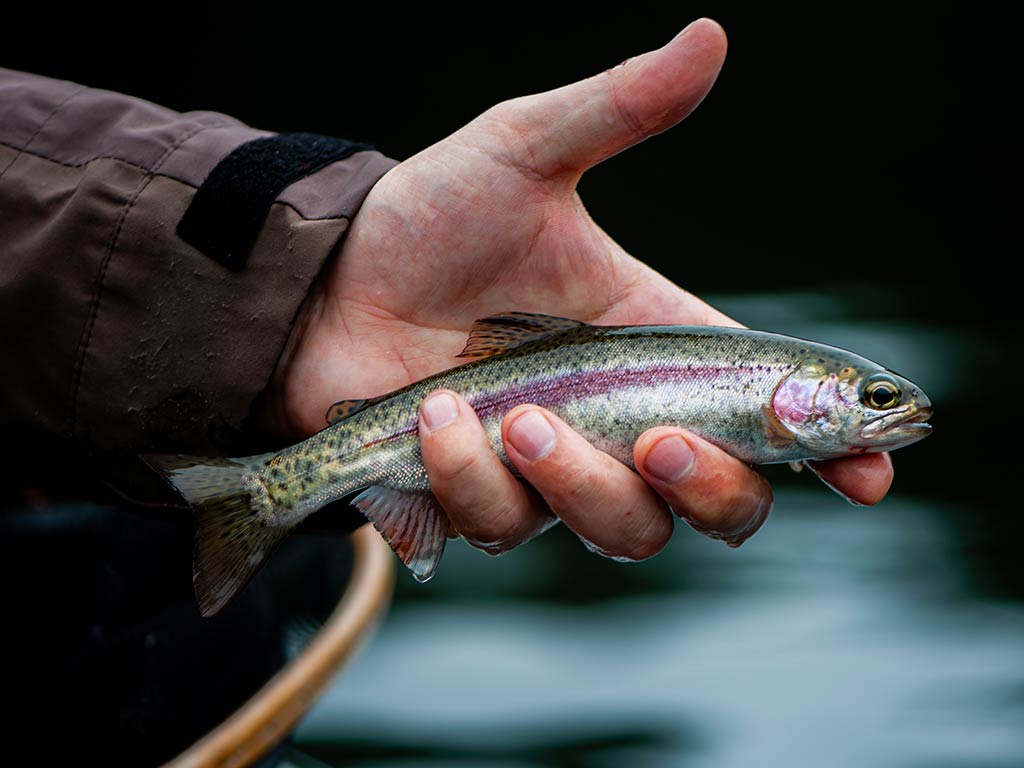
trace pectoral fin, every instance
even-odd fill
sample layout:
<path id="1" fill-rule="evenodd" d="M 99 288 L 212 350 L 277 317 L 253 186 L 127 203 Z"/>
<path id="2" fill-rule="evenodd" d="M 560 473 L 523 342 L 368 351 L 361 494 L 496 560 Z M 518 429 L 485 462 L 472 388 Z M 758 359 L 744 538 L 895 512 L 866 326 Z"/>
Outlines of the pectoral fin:
<path id="1" fill-rule="evenodd" d="M 770 444 L 776 448 L 784 448 L 796 441 L 796 436 L 776 415 L 768 405 L 762 405 L 762 411 L 763 423 L 766 436 Z"/>
<path id="2" fill-rule="evenodd" d="M 325 417 L 329 425 L 333 425 L 385 399 L 386 396 L 361 399 L 349 399 L 339 401 L 331 405 L 326 414 Z"/>

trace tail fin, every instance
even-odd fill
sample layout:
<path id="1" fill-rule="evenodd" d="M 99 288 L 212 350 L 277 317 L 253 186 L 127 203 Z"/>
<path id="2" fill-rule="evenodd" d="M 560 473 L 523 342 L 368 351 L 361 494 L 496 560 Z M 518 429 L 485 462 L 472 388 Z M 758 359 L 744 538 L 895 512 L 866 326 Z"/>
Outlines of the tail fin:
<path id="1" fill-rule="evenodd" d="M 243 488 L 242 479 L 246 473 L 264 466 L 273 453 L 236 459 L 208 458 L 187 456 L 153 455 L 141 456 L 145 461 L 164 476 L 195 509 L 197 523 L 193 569 L 193 582 L 202 615 L 208 617 L 215 615 L 243 589 L 290 530 L 267 524 L 253 509 L 249 492 Z"/>

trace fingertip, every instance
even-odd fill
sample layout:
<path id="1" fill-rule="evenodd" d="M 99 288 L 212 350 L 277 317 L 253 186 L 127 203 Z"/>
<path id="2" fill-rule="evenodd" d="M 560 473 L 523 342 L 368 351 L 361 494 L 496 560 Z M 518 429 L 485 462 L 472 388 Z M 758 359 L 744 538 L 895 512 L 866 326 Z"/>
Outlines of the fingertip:
<path id="1" fill-rule="evenodd" d="M 438 390 L 425 397 L 420 410 L 420 443 L 423 460 L 431 489 L 451 520 L 451 530 L 457 531 L 468 543 L 491 554 L 498 554 L 522 543 L 537 535 L 550 525 L 550 514 L 507 469 L 492 449 L 486 429 L 468 402 L 453 390 Z"/>
<path id="2" fill-rule="evenodd" d="M 613 67 L 595 76 L 543 93 L 511 101 L 499 110 L 489 110 L 499 125 L 512 125 L 519 142 L 529 147 L 531 152 L 519 160 L 542 178 L 569 181 L 566 189 L 574 189 L 580 175 L 589 168 L 623 150 L 680 122 L 698 106 L 712 87 L 723 64 L 727 46 L 724 32 L 719 24 L 710 19 L 697 19 L 664 46 L 626 59 L 623 66 Z"/>
<path id="3" fill-rule="evenodd" d="M 808 462 L 808 465 L 825 484 L 852 504 L 860 506 L 875 506 L 887 495 L 894 478 L 893 464 L 888 452 L 859 455 L 835 460 L 816 462 Z"/>
<path id="4" fill-rule="evenodd" d="M 675 41 L 687 37 L 691 37 L 699 35 L 704 38 L 710 43 L 719 43 L 724 49 L 727 45 L 727 36 L 724 29 L 720 23 L 709 17 L 702 17 L 695 20 L 688 25 L 672 39 Z"/>
<path id="5" fill-rule="evenodd" d="M 723 540 L 731 546 L 739 546 L 762 526 L 772 508 L 773 498 L 770 486 L 762 476 L 716 446 L 685 430 L 669 427 L 660 427 L 645 432 L 634 445 L 634 461 L 639 472 L 669 504 L 675 512 L 696 530 L 712 538 Z"/>
<path id="6" fill-rule="evenodd" d="M 526 481 L 536 490 L 555 514 L 594 551 L 617 560 L 635 562 L 650 558 L 664 547 L 673 532 L 673 521 L 665 503 L 632 469 L 590 443 L 555 413 L 536 405 L 524 405 L 511 410 L 503 422 L 503 436 L 507 455 Z"/>

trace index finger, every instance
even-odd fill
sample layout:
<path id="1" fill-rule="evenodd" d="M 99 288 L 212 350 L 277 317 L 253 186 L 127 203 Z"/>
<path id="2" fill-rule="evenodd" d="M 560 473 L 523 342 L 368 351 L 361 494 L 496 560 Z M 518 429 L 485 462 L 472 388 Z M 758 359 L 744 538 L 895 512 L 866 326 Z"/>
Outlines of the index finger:
<path id="1" fill-rule="evenodd" d="M 890 487 L 894 476 L 892 462 L 889 453 L 872 453 L 835 460 L 807 462 L 807 466 L 828 486 L 855 505 L 872 506 L 878 503 L 883 499 Z"/>
<path id="2" fill-rule="evenodd" d="M 773 495 L 770 486 L 764 478 L 745 464 L 714 445 L 685 430 L 672 427 L 656 427 L 643 433 L 634 445 L 634 464 L 641 475 L 669 504 L 673 511 L 701 533 L 736 547 L 752 536 L 765 521 L 772 507 Z"/>

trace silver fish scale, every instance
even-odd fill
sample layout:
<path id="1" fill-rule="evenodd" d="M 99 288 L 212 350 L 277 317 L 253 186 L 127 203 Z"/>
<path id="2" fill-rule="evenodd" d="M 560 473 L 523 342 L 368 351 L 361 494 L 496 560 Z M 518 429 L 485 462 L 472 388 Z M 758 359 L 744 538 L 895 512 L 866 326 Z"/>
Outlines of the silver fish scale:
<path id="1" fill-rule="evenodd" d="M 258 474 L 280 516 L 295 523 L 320 507 L 359 489 L 378 484 L 410 492 L 430 490 L 417 435 L 418 409 L 425 395 L 439 388 L 449 388 L 465 397 L 481 417 L 492 447 L 507 466 L 512 467 L 501 444 L 500 427 L 504 415 L 519 403 L 532 403 L 549 408 L 601 449 L 631 466 L 633 444 L 643 431 L 657 425 L 682 425 L 744 460 L 757 463 L 780 462 L 800 458 L 799 448 L 773 448 L 765 434 L 762 406 L 768 405 L 779 382 L 803 362 L 818 361 L 828 366 L 875 364 L 848 352 L 812 342 L 753 331 L 686 326 L 612 327 L 582 326 L 535 340 L 498 355 L 453 368 L 408 386 L 279 454 Z"/>

